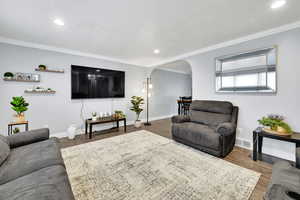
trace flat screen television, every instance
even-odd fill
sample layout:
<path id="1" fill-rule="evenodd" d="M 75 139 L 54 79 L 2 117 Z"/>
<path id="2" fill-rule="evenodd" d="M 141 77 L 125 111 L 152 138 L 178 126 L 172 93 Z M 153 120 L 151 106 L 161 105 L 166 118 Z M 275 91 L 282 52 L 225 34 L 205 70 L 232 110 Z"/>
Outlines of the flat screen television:
<path id="1" fill-rule="evenodd" d="M 71 88 L 72 92 L 71 97 L 73 99 L 101 98 L 121 98 L 125 97 L 125 71 L 120 71 L 98 68 L 86 67 L 82 66 L 72 65 L 71 68 Z"/>

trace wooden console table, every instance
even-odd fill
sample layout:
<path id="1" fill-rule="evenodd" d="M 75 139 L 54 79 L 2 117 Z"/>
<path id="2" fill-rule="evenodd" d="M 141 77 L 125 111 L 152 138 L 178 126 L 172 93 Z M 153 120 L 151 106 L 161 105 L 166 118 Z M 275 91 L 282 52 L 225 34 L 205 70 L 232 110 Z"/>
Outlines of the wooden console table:
<path id="1" fill-rule="evenodd" d="M 12 135 L 13 133 L 13 127 L 16 126 L 21 125 L 25 125 L 25 131 L 28 131 L 29 127 L 28 129 L 29 124 L 28 121 L 23 121 L 25 122 L 12 122 L 8 124 L 8 135 Z"/>
<path id="2" fill-rule="evenodd" d="M 89 133 L 89 139 L 91 139 L 92 138 L 93 126 L 94 125 L 108 123 L 116 122 L 117 123 L 117 127 L 115 128 L 119 128 L 119 122 L 122 121 L 123 121 L 124 125 L 124 132 L 126 132 L 126 118 L 118 118 L 108 117 L 110 118 L 105 118 L 99 119 L 95 121 L 94 121 L 91 119 L 87 119 L 85 122 L 85 134 L 88 134 Z M 89 128 L 89 131 L 88 130 Z"/>
<path id="3" fill-rule="evenodd" d="M 278 140 L 283 141 L 295 143 L 297 149 L 298 148 L 300 147 L 300 133 L 296 133 L 296 132 L 289 136 L 283 136 L 272 134 L 262 130 L 261 128 L 257 128 L 257 129 L 253 131 L 253 160 L 256 161 L 258 156 L 259 156 L 260 159 L 262 154 L 263 139 L 264 137 Z M 300 160 L 299 160 L 296 155 L 296 167 L 299 168 L 300 168 Z M 297 151 L 296 152 L 297 154 Z"/>

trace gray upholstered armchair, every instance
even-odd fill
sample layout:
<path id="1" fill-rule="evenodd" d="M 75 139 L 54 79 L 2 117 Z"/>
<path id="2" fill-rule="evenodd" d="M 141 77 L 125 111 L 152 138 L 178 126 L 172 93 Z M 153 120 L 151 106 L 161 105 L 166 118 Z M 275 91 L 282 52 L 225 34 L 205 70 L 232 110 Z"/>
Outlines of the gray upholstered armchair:
<path id="1" fill-rule="evenodd" d="M 264 197 L 265 200 L 291 200 L 300 199 L 300 169 L 294 168 L 296 167 L 291 166 L 291 164 L 286 161 L 278 161 L 273 165 L 271 181 L 270 182 L 266 193 Z M 300 147 L 296 148 L 296 160 L 300 160 Z"/>
<path id="2" fill-rule="evenodd" d="M 187 145 L 198 149 L 219 157 L 224 157 L 231 152 L 235 144 L 236 134 L 237 121 L 238 117 L 238 107 L 234 106 L 230 102 L 216 101 L 207 101 L 197 100 L 192 102 L 190 109 L 190 116 L 176 116 L 172 117 L 172 136 L 174 140 Z"/>

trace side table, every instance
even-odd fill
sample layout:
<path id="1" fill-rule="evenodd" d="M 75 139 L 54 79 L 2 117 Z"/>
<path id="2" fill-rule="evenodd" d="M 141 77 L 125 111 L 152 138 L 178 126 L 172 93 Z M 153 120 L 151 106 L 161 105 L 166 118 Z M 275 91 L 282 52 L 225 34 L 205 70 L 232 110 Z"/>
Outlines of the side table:
<path id="1" fill-rule="evenodd" d="M 23 121 L 25 122 L 12 122 L 8 124 L 8 135 L 12 135 L 13 133 L 13 127 L 16 126 L 21 125 L 25 125 L 25 131 L 28 131 L 29 129 L 29 122 L 27 121 Z"/>
<path id="2" fill-rule="evenodd" d="M 269 133 L 260 128 L 257 128 L 257 129 L 253 131 L 253 160 L 256 161 L 259 154 L 259 157 L 261 157 L 262 153 L 263 139 L 264 137 L 273 139 L 281 141 L 290 142 L 295 143 L 296 148 L 300 148 L 300 133 L 294 132 L 292 135 L 288 136 L 283 136 Z M 300 160 L 297 160 L 297 155 L 296 157 L 296 168 L 300 168 Z"/>

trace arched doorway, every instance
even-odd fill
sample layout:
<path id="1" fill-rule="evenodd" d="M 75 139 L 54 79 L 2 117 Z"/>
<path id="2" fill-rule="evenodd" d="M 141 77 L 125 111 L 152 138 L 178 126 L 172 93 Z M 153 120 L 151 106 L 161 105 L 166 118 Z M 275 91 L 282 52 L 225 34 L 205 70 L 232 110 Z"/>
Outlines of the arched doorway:
<path id="1" fill-rule="evenodd" d="M 177 100 L 181 97 L 192 97 L 192 70 L 191 66 L 187 61 L 183 60 L 179 60 L 174 62 L 173 62 L 159 66 L 153 68 L 150 74 L 151 82 L 153 86 L 151 93 L 150 106 L 150 110 L 149 108 L 151 118 L 166 118 L 178 114 L 178 107 Z"/>

